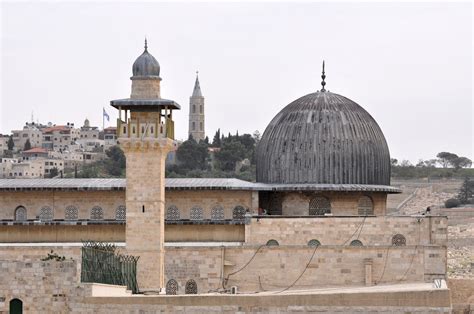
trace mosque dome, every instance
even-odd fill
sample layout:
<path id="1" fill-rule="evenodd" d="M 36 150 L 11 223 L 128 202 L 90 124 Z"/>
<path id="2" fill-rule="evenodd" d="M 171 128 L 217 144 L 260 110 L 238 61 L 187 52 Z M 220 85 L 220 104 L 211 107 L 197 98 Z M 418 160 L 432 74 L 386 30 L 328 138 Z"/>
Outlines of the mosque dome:
<path id="1" fill-rule="evenodd" d="M 147 47 L 147 42 L 145 39 L 145 49 L 143 53 L 137 58 L 133 65 L 132 70 L 134 77 L 139 76 L 159 76 L 160 72 L 160 66 L 157 60 L 148 52 Z"/>
<path id="2" fill-rule="evenodd" d="M 257 147 L 257 181 L 268 183 L 295 184 L 351 184 L 390 185 L 390 158 L 388 146 L 381 130 L 377 123 L 367 111 L 353 101 L 343 96 L 326 91 L 323 71 L 323 90 L 299 98 L 288 105 L 276 115 L 267 127 Z"/>

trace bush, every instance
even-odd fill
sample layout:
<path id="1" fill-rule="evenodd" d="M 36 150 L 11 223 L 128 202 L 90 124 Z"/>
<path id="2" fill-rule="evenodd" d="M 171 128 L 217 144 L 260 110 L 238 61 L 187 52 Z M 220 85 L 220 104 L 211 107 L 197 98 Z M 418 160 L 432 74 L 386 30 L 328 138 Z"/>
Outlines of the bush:
<path id="1" fill-rule="evenodd" d="M 452 198 L 445 201 L 445 207 L 447 208 L 451 208 L 458 207 L 460 205 L 460 201 L 458 199 L 454 199 Z"/>

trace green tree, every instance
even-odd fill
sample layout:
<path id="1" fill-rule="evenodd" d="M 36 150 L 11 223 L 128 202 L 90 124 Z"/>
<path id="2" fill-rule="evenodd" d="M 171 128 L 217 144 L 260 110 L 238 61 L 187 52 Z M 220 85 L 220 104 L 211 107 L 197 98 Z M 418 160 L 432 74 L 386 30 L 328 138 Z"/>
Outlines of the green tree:
<path id="1" fill-rule="evenodd" d="M 451 162 L 451 165 L 456 169 L 464 168 L 468 168 L 471 167 L 472 163 L 472 162 L 469 158 L 465 157 L 456 157 L 458 158 L 454 158 Z"/>
<path id="2" fill-rule="evenodd" d="M 176 152 L 176 156 L 179 164 L 182 168 L 190 170 L 199 169 L 207 169 L 207 160 L 209 156 L 207 146 L 207 144 L 203 143 L 198 143 L 192 138 L 184 142 L 179 146 Z"/>
<path id="3" fill-rule="evenodd" d="M 227 140 L 223 142 L 220 152 L 216 152 L 215 156 L 220 166 L 221 170 L 228 171 L 233 171 L 235 168 L 236 162 L 241 160 L 245 158 L 246 152 L 245 146 L 239 141 L 235 140 Z"/>
<path id="4" fill-rule="evenodd" d="M 9 151 L 12 151 L 14 147 L 14 143 L 13 138 L 14 137 L 10 136 L 8 142 L 7 141 L 7 146 Z"/>
<path id="5" fill-rule="evenodd" d="M 393 167 L 398 165 L 398 160 L 394 158 L 392 158 L 390 160 L 392 168 Z"/>
<path id="6" fill-rule="evenodd" d="M 27 141 L 25 143 L 24 147 L 24 151 L 30 150 L 32 147 L 31 148 L 31 143 L 29 139 L 27 139 Z"/>
<path id="7" fill-rule="evenodd" d="M 443 168 L 447 168 L 450 164 L 451 166 L 453 162 L 458 157 L 457 155 L 449 152 L 439 152 L 436 157 L 439 159 L 439 163 L 441 164 Z"/>
<path id="8" fill-rule="evenodd" d="M 212 145 L 212 147 L 220 147 L 221 145 L 221 140 L 220 127 L 216 132 L 213 138 Z"/>
<path id="9" fill-rule="evenodd" d="M 472 199 L 473 194 L 474 190 L 474 181 L 470 181 L 468 177 L 466 177 L 461 187 L 457 197 L 461 204 L 465 204 L 469 203 L 470 199 Z"/>
<path id="10" fill-rule="evenodd" d="M 108 174 L 112 176 L 122 176 L 125 170 L 126 165 L 126 161 L 125 156 L 123 152 L 119 147 L 115 145 L 110 148 L 106 151 L 106 154 L 109 158 L 105 160 L 105 169 Z"/>

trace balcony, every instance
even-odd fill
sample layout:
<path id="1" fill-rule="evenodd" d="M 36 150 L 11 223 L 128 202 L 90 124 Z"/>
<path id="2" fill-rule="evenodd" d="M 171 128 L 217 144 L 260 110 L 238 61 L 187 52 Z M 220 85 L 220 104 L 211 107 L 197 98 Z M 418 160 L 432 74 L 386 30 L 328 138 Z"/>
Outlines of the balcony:
<path id="1" fill-rule="evenodd" d="M 153 119 L 148 119 L 144 120 L 134 119 L 129 118 L 126 122 L 119 119 L 117 121 L 117 134 L 118 138 L 140 138 L 144 139 L 159 138 L 168 138 L 174 140 L 174 122 L 171 118 Z"/>

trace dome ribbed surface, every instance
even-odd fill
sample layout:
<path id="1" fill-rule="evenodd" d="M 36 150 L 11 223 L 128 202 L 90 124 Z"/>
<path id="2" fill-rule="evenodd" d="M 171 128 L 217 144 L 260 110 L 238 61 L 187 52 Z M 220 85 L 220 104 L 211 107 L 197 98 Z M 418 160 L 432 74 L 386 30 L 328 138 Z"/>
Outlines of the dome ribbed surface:
<path id="1" fill-rule="evenodd" d="M 146 50 L 145 50 L 142 55 L 139 56 L 134 63 L 132 68 L 133 76 L 159 76 L 160 72 L 160 66 L 157 60 Z"/>
<path id="2" fill-rule="evenodd" d="M 389 150 L 384 136 L 379 126 L 369 113 L 356 103 L 347 98 L 340 95 L 328 92 L 317 92 L 301 97 L 288 105 L 276 115 L 267 127 L 257 147 L 257 182 L 274 183 L 353 184 L 390 185 L 390 159 Z"/>

